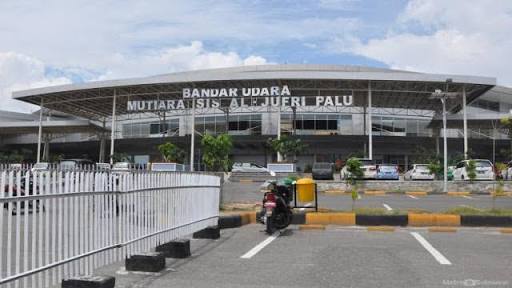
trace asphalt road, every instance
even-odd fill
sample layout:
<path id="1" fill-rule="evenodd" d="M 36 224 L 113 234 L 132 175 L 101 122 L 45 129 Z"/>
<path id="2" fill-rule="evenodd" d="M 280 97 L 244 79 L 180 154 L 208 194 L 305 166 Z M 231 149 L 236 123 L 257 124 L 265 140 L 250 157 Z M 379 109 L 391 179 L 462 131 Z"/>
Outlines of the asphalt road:
<path id="1" fill-rule="evenodd" d="M 192 240 L 192 258 L 180 260 L 167 259 L 167 269 L 160 273 L 144 273 L 128 272 L 121 266 L 112 265 L 98 272 L 116 276 L 116 287 L 339 287 L 512 287 L 512 234 L 499 234 L 495 229 L 468 228 L 449 233 L 429 232 L 424 229 L 402 228 L 394 232 L 370 232 L 360 227 L 329 227 L 324 231 L 302 231 L 292 226 L 273 240 L 261 232 L 262 226 L 254 224 L 237 229 L 223 230 L 219 240 Z M 262 247 L 262 243 L 268 244 L 259 250 L 254 248 Z"/>
<path id="2" fill-rule="evenodd" d="M 386 206 L 392 209 L 421 209 L 434 212 L 441 212 L 457 206 L 470 206 L 482 209 L 488 209 L 492 208 L 492 197 L 488 195 L 455 196 L 439 195 L 413 196 L 402 194 L 388 194 L 384 196 L 375 196 L 361 195 L 361 198 L 357 200 L 356 207 L 366 207 L 387 209 Z M 262 201 L 263 193 L 259 191 L 261 183 L 250 183 L 226 182 L 223 188 L 223 203 L 258 203 Z M 319 207 L 338 210 L 350 210 L 352 203 L 351 195 L 345 194 L 340 194 L 336 195 L 319 193 Z M 512 209 L 512 197 L 508 196 L 496 198 L 496 208 L 505 208 Z"/>

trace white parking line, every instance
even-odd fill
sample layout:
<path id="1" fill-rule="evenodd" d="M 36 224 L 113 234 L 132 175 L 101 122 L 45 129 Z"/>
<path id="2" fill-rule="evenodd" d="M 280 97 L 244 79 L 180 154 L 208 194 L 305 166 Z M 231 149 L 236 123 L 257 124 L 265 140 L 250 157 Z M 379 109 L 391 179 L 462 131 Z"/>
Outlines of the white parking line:
<path id="1" fill-rule="evenodd" d="M 473 197 L 465 195 L 462 195 L 463 198 L 469 199 L 473 199 Z"/>
<path id="2" fill-rule="evenodd" d="M 415 196 L 411 195 L 406 195 L 409 197 L 413 199 L 419 199 Z"/>
<path id="3" fill-rule="evenodd" d="M 278 237 L 280 232 L 278 231 L 276 232 L 260 243 L 243 255 L 240 258 L 246 259 L 250 259 L 265 247 Z"/>
<path id="4" fill-rule="evenodd" d="M 446 258 L 436 249 L 424 238 L 418 233 L 416 232 L 410 232 L 413 237 L 434 257 L 441 265 L 452 265 L 452 263 Z"/>
<path id="5" fill-rule="evenodd" d="M 394 210 L 388 205 L 384 203 L 383 202 L 383 206 L 389 211 L 390 211 Z"/>

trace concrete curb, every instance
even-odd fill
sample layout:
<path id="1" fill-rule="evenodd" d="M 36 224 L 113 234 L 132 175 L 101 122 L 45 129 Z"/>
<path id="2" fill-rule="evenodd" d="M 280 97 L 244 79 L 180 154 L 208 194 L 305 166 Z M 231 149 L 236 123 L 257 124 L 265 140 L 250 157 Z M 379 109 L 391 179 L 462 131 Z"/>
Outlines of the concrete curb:
<path id="1" fill-rule="evenodd" d="M 358 194 L 368 196 L 375 196 L 398 195 L 426 196 L 429 195 L 441 195 L 457 197 L 473 195 L 493 195 L 493 192 L 481 191 L 475 191 L 467 192 L 469 191 L 460 192 L 456 192 L 450 191 L 446 193 L 442 192 L 424 191 L 362 191 Z M 351 192 L 338 189 L 331 189 L 318 192 L 327 195 L 351 195 Z M 512 192 L 504 192 L 504 194 L 497 197 L 512 197 Z"/>
<path id="2" fill-rule="evenodd" d="M 469 227 L 512 227 L 512 216 L 493 216 L 471 215 L 462 215 L 427 213 L 422 214 L 418 213 L 410 213 L 406 215 L 356 215 L 355 213 L 337 212 L 299 212 L 293 214 L 292 224 L 301 225 L 316 225 L 361 226 L 399 226 L 404 227 L 408 226 L 413 227 L 458 227 L 462 226 Z M 219 217 L 219 227 L 222 229 L 242 227 L 243 225 L 256 223 L 257 212 L 245 212 L 240 214 L 226 215 Z"/>

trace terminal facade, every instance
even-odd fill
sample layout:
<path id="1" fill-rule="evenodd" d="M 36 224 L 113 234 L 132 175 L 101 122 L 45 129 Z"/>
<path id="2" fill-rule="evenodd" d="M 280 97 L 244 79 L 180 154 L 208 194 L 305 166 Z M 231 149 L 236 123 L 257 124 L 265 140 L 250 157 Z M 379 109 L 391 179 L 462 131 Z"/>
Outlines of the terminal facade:
<path id="1" fill-rule="evenodd" d="M 201 135 L 227 133 L 234 137 L 233 162 L 252 162 L 263 165 L 278 160 L 266 144 L 268 139 L 286 135 L 302 139 L 308 146 L 305 152 L 296 159 L 299 170 L 315 162 L 334 162 L 355 155 L 373 159 L 378 163 L 398 164 L 404 167 L 413 164 L 422 153 L 442 153 L 442 117 L 440 100 L 431 96 L 436 90 L 450 93 L 453 97 L 447 100 L 447 119 L 448 154 L 452 157 L 465 154 L 494 161 L 509 161 L 511 143 L 508 130 L 500 125 L 500 119 L 509 116 L 512 108 L 512 89 L 496 85 L 496 78 L 456 75 L 429 74 L 379 68 L 327 65 L 264 65 L 183 72 L 142 78 L 96 82 L 42 88 L 15 92 L 13 98 L 43 107 L 42 114 L 24 115 L 16 113 L 1 113 L 0 150 L 25 149 L 35 153 L 39 135 L 37 123 L 42 115 L 42 131 L 41 136 L 43 160 L 54 155 L 62 155 L 66 158 L 88 157 L 99 162 L 107 160 L 113 142 L 114 152 L 126 153 L 137 165 L 161 160 L 156 146 L 170 140 L 189 152 L 194 137 L 194 169 L 202 169 L 200 139 Z M 60 129 L 74 123 L 76 129 Z"/>

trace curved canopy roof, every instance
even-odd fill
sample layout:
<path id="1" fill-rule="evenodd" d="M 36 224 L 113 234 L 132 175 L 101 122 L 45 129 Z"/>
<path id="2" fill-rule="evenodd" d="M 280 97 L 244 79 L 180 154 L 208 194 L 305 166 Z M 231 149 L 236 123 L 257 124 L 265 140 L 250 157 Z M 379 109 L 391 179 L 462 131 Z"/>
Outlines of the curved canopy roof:
<path id="1" fill-rule="evenodd" d="M 93 82 L 47 87 L 13 92 L 13 98 L 37 105 L 43 100 L 44 107 L 90 119 L 99 119 L 110 116 L 112 112 L 112 98 L 115 93 L 117 100 L 116 108 L 119 114 L 126 114 L 127 100 L 182 99 L 182 88 L 193 88 L 264 87 L 275 85 L 288 85 L 293 96 L 337 95 L 336 92 L 343 93 L 350 91 L 355 96 L 354 105 L 365 106 L 368 87 L 371 81 L 372 103 L 374 107 L 419 109 L 435 110 L 439 108 L 439 100 L 429 99 L 431 93 L 437 89 L 446 90 L 446 79 L 452 79 L 447 91 L 461 93 L 463 86 L 466 90 L 469 103 L 496 85 L 496 78 L 458 75 L 430 74 L 380 68 L 353 66 L 323 65 L 260 65 L 181 72 L 147 77 Z M 460 108 L 460 99 L 453 99 L 449 104 L 450 109 L 454 111 Z"/>

